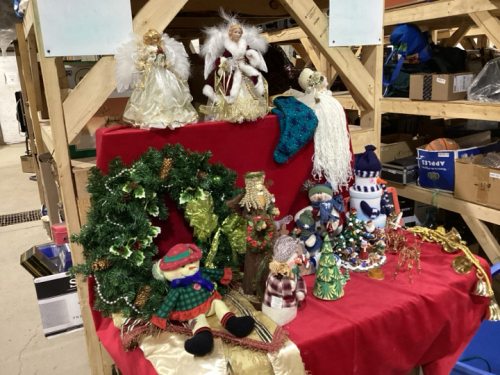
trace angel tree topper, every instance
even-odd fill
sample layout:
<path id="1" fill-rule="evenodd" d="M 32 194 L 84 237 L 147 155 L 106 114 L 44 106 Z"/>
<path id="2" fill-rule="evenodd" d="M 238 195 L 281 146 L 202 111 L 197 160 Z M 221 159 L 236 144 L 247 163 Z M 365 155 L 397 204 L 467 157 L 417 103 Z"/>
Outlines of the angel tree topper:
<path id="1" fill-rule="evenodd" d="M 169 128 L 173 129 L 198 120 L 198 115 L 191 103 L 192 99 L 187 82 L 190 71 L 190 65 L 186 51 L 181 43 L 169 37 L 165 34 L 161 35 L 155 30 L 150 30 L 144 34 L 142 39 L 135 35 L 133 39 L 121 46 L 115 56 L 116 62 L 116 70 L 115 75 L 118 93 L 124 91 L 130 87 L 135 87 L 124 111 L 123 119 L 126 123 L 143 128 Z"/>
<path id="2" fill-rule="evenodd" d="M 267 84 L 260 71 L 267 72 L 267 67 L 263 58 L 262 54 L 266 52 L 268 45 L 265 39 L 259 35 L 259 30 L 255 27 L 238 24 L 235 18 L 221 12 L 221 16 L 227 21 L 217 27 L 206 29 L 207 39 L 201 50 L 201 54 L 205 59 L 205 77 L 208 81 L 203 90 L 204 95 L 208 97 L 208 106 L 200 106 L 200 111 L 207 115 L 206 120 L 237 122 L 250 121 L 265 116 L 268 112 L 268 95 Z"/>

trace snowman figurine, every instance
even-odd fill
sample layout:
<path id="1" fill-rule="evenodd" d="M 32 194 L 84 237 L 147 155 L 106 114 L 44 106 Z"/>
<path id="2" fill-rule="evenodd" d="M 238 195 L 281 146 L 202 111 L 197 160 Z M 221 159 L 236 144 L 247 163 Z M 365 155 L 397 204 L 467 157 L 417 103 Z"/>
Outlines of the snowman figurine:
<path id="1" fill-rule="evenodd" d="M 390 209 L 388 196 L 385 185 L 378 177 L 382 168 L 381 163 L 375 153 L 376 148 L 371 144 L 365 147 L 365 152 L 356 157 L 354 166 L 355 182 L 349 189 L 350 199 L 350 205 L 357 210 L 357 218 L 366 222 L 371 221 L 374 227 L 379 228 L 386 226 L 386 217 Z"/>
<path id="2" fill-rule="evenodd" d="M 273 261 L 269 264 L 270 272 L 266 284 L 266 288 L 264 298 L 262 305 L 262 312 L 278 325 L 285 325 L 292 321 L 297 315 L 297 307 L 299 302 L 304 300 L 307 293 L 306 285 L 303 279 L 299 274 L 297 265 L 298 261 L 298 251 L 299 249 L 297 241 L 290 237 L 282 235 L 276 240 L 273 253 Z"/>
<path id="3" fill-rule="evenodd" d="M 169 250 L 165 256 L 153 265 L 153 276 L 157 279 L 171 282 L 168 294 L 158 311 L 153 315 L 151 322 L 162 329 L 166 329 L 166 320 L 187 321 L 192 330 L 193 337 L 185 341 L 185 350 L 191 354 L 201 356 L 208 354 L 213 349 L 213 335 L 206 317 L 215 314 L 225 329 L 238 338 L 246 337 L 253 330 L 255 321 L 251 316 L 236 317 L 228 308 L 217 291 L 214 282 L 218 281 L 225 286 L 231 281 L 232 275 L 230 268 L 220 269 L 214 269 L 200 268 L 201 251 L 195 244 L 177 244 Z"/>
<path id="4" fill-rule="evenodd" d="M 305 209 L 311 209 L 317 224 L 317 227 L 322 235 L 324 236 L 328 235 L 330 239 L 333 237 L 338 236 L 342 231 L 344 222 L 344 218 L 342 214 L 344 210 L 343 198 L 341 194 L 334 196 L 331 184 L 327 182 L 323 184 L 315 184 L 309 189 L 308 194 L 311 205 Z"/>

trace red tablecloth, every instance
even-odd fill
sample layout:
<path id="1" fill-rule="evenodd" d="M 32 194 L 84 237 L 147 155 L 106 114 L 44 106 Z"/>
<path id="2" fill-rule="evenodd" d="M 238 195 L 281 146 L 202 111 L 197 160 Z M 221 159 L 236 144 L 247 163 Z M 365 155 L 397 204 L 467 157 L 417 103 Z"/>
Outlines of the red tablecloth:
<path id="1" fill-rule="evenodd" d="M 107 174 L 109 161 L 119 156 L 127 164 L 136 159 L 150 147 L 160 149 L 167 143 L 173 144 L 180 143 L 187 149 L 194 151 L 211 151 L 213 155 L 211 159 L 211 163 L 220 162 L 227 167 L 237 172 L 239 176 L 236 185 L 244 187 L 244 173 L 265 170 L 267 180 L 272 180 L 274 184 L 268 188 L 276 196 L 276 206 L 282 211 L 280 218 L 287 214 L 292 215 L 309 204 L 307 193 L 299 191 L 306 179 L 311 179 L 312 163 L 314 145 L 312 140 L 286 163 L 282 164 L 276 163 L 273 158 L 273 153 L 279 139 L 280 131 L 277 116 L 269 115 L 262 120 L 250 123 L 232 124 L 225 122 L 200 123 L 188 125 L 177 130 L 161 129 L 144 130 L 121 126 L 100 129 L 96 131 L 97 166 Z M 170 217 L 165 224 L 153 219 L 153 224 L 162 227 L 162 232 L 155 242 L 162 253 L 177 243 L 192 241 L 192 230 L 173 202 L 167 199 Z M 346 189 L 344 196 L 349 195 Z"/>
<path id="2" fill-rule="evenodd" d="M 414 366 L 423 365 L 427 374 L 448 374 L 463 349 L 478 328 L 489 299 L 469 295 L 476 279 L 473 273 L 466 275 L 457 275 L 451 267 L 452 255 L 445 253 L 439 245 L 425 244 L 422 248 L 422 275 L 415 275 L 415 283 L 409 284 L 406 274 L 399 274 L 397 281 L 392 278 L 398 256 L 389 255 L 389 262 L 382 268 L 387 275 L 386 280 L 378 281 L 367 278 L 365 274 L 353 274 L 345 289 L 346 295 L 339 301 L 320 301 L 311 295 L 315 277 L 305 277 L 310 294 L 293 322 L 285 327 L 300 350 L 307 370 L 315 374 L 407 374 Z M 108 162 L 119 155 L 125 163 L 129 163 L 150 147 L 160 148 L 166 143 L 182 143 L 184 147 L 199 151 L 212 150 L 212 162 L 220 161 L 240 174 L 237 185 L 243 186 L 243 174 L 248 171 L 265 170 L 267 178 L 275 181 L 269 190 L 276 195 L 276 203 L 283 214 L 293 214 L 308 204 L 307 195 L 298 191 L 303 182 L 311 176 L 313 147 L 312 141 L 296 154 L 288 163 L 281 165 L 274 162 L 272 155 L 279 138 L 279 127 L 276 116 L 271 115 L 256 123 L 236 125 L 226 123 L 194 124 L 179 130 L 143 130 L 120 127 L 101 129 L 96 133 L 97 149 L 97 165 L 106 173 Z M 93 313 L 97 334 L 123 374 L 148 375 L 156 372 L 139 350 L 124 354 L 119 337 L 119 332 L 113 325 L 111 319 L 103 319 L 98 311 Z M 164 251 L 174 244 L 192 239 L 190 229 L 172 203 L 168 202 L 171 215 L 157 245 Z M 94 299 L 93 285 L 89 282 L 90 300 Z M 481 259 L 482 266 L 488 265 Z"/>

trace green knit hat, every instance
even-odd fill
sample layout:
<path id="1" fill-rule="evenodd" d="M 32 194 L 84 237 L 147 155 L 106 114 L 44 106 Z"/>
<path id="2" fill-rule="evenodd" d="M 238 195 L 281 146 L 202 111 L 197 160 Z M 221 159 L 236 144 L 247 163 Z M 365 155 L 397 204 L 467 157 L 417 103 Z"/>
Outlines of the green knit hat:
<path id="1" fill-rule="evenodd" d="M 311 226 L 309 227 L 314 227 L 315 221 L 312 213 L 310 210 L 306 210 L 299 216 L 299 221 L 303 224 Z"/>
<path id="2" fill-rule="evenodd" d="M 326 184 L 315 184 L 308 192 L 308 196 L 310 197 L 315 194 L 321 193 L 325 193 L 329 195 L 333 196 L 333 190 L 331 184 L 328 182 L 324 183 Z"/>

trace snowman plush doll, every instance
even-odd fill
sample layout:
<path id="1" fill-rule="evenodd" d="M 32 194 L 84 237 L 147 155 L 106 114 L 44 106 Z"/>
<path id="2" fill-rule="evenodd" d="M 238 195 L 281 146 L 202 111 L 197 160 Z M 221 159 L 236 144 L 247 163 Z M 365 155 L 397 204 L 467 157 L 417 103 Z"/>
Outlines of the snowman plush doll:
<path id="1" fill-rule="evenodd" d="M 374 151 L 377 149 L 372 145 L 367 145 L 364 152 L 356 157 L 354 166 L 355 182 L 350 188 L 349 192 L 350 198 L 350 205 L 357 210 L 357 218 L 366 222 L 371 221 L 375 228 L 379 228 L 384 227 L 386 223 L 386 217 L 390 209 L 388 196 L 385 185 L 378 177 L 382 168 L 382 165 Z"/>
<path id="2" fill-rule="evenodd" d="M 155 263 L 153 267 L 153 277 L 170 282 L 170 286 L 168 294 L 158 311 L 153 315 L 151 322 L 161 328 L 166 329 L 166 319 L 181 321 L 187 321 L 192 330 L 193 337 L 185 341 L 185 350 L 191 354 L 201 356 L 208 354 L 213 349 L 213 335 L 206 317 L 215 314 L 224 328 L 232 334 L 239 338 L 247 336 L 253 330 L 255 321 L 251 316 L 236 317 L 228 308 L 217 291 L 214 282 L 218 281 L 225 286 L 232 280 L 231 268 L 219 269 L 200 268 L 201 251 L 195 244 L 178 244 L 171 248 L 163 258 Z"/>
<path id="3" fill-rule="evenodd" d="M 266 284 L 266 288 L 261 311 L 278 325 L 285 325 L 292 321 L 297 315 L 297 307 L 299 302 L 304 300 L 307 293 L 306 285 L 303 279 L 299 274 L 297 265 L 298 261 L 298 246 L 297 241 L 290 237 L 283 235 L 276 240 L 273 253 L 273 261 L 269 264 L 270 272 Z"/>

